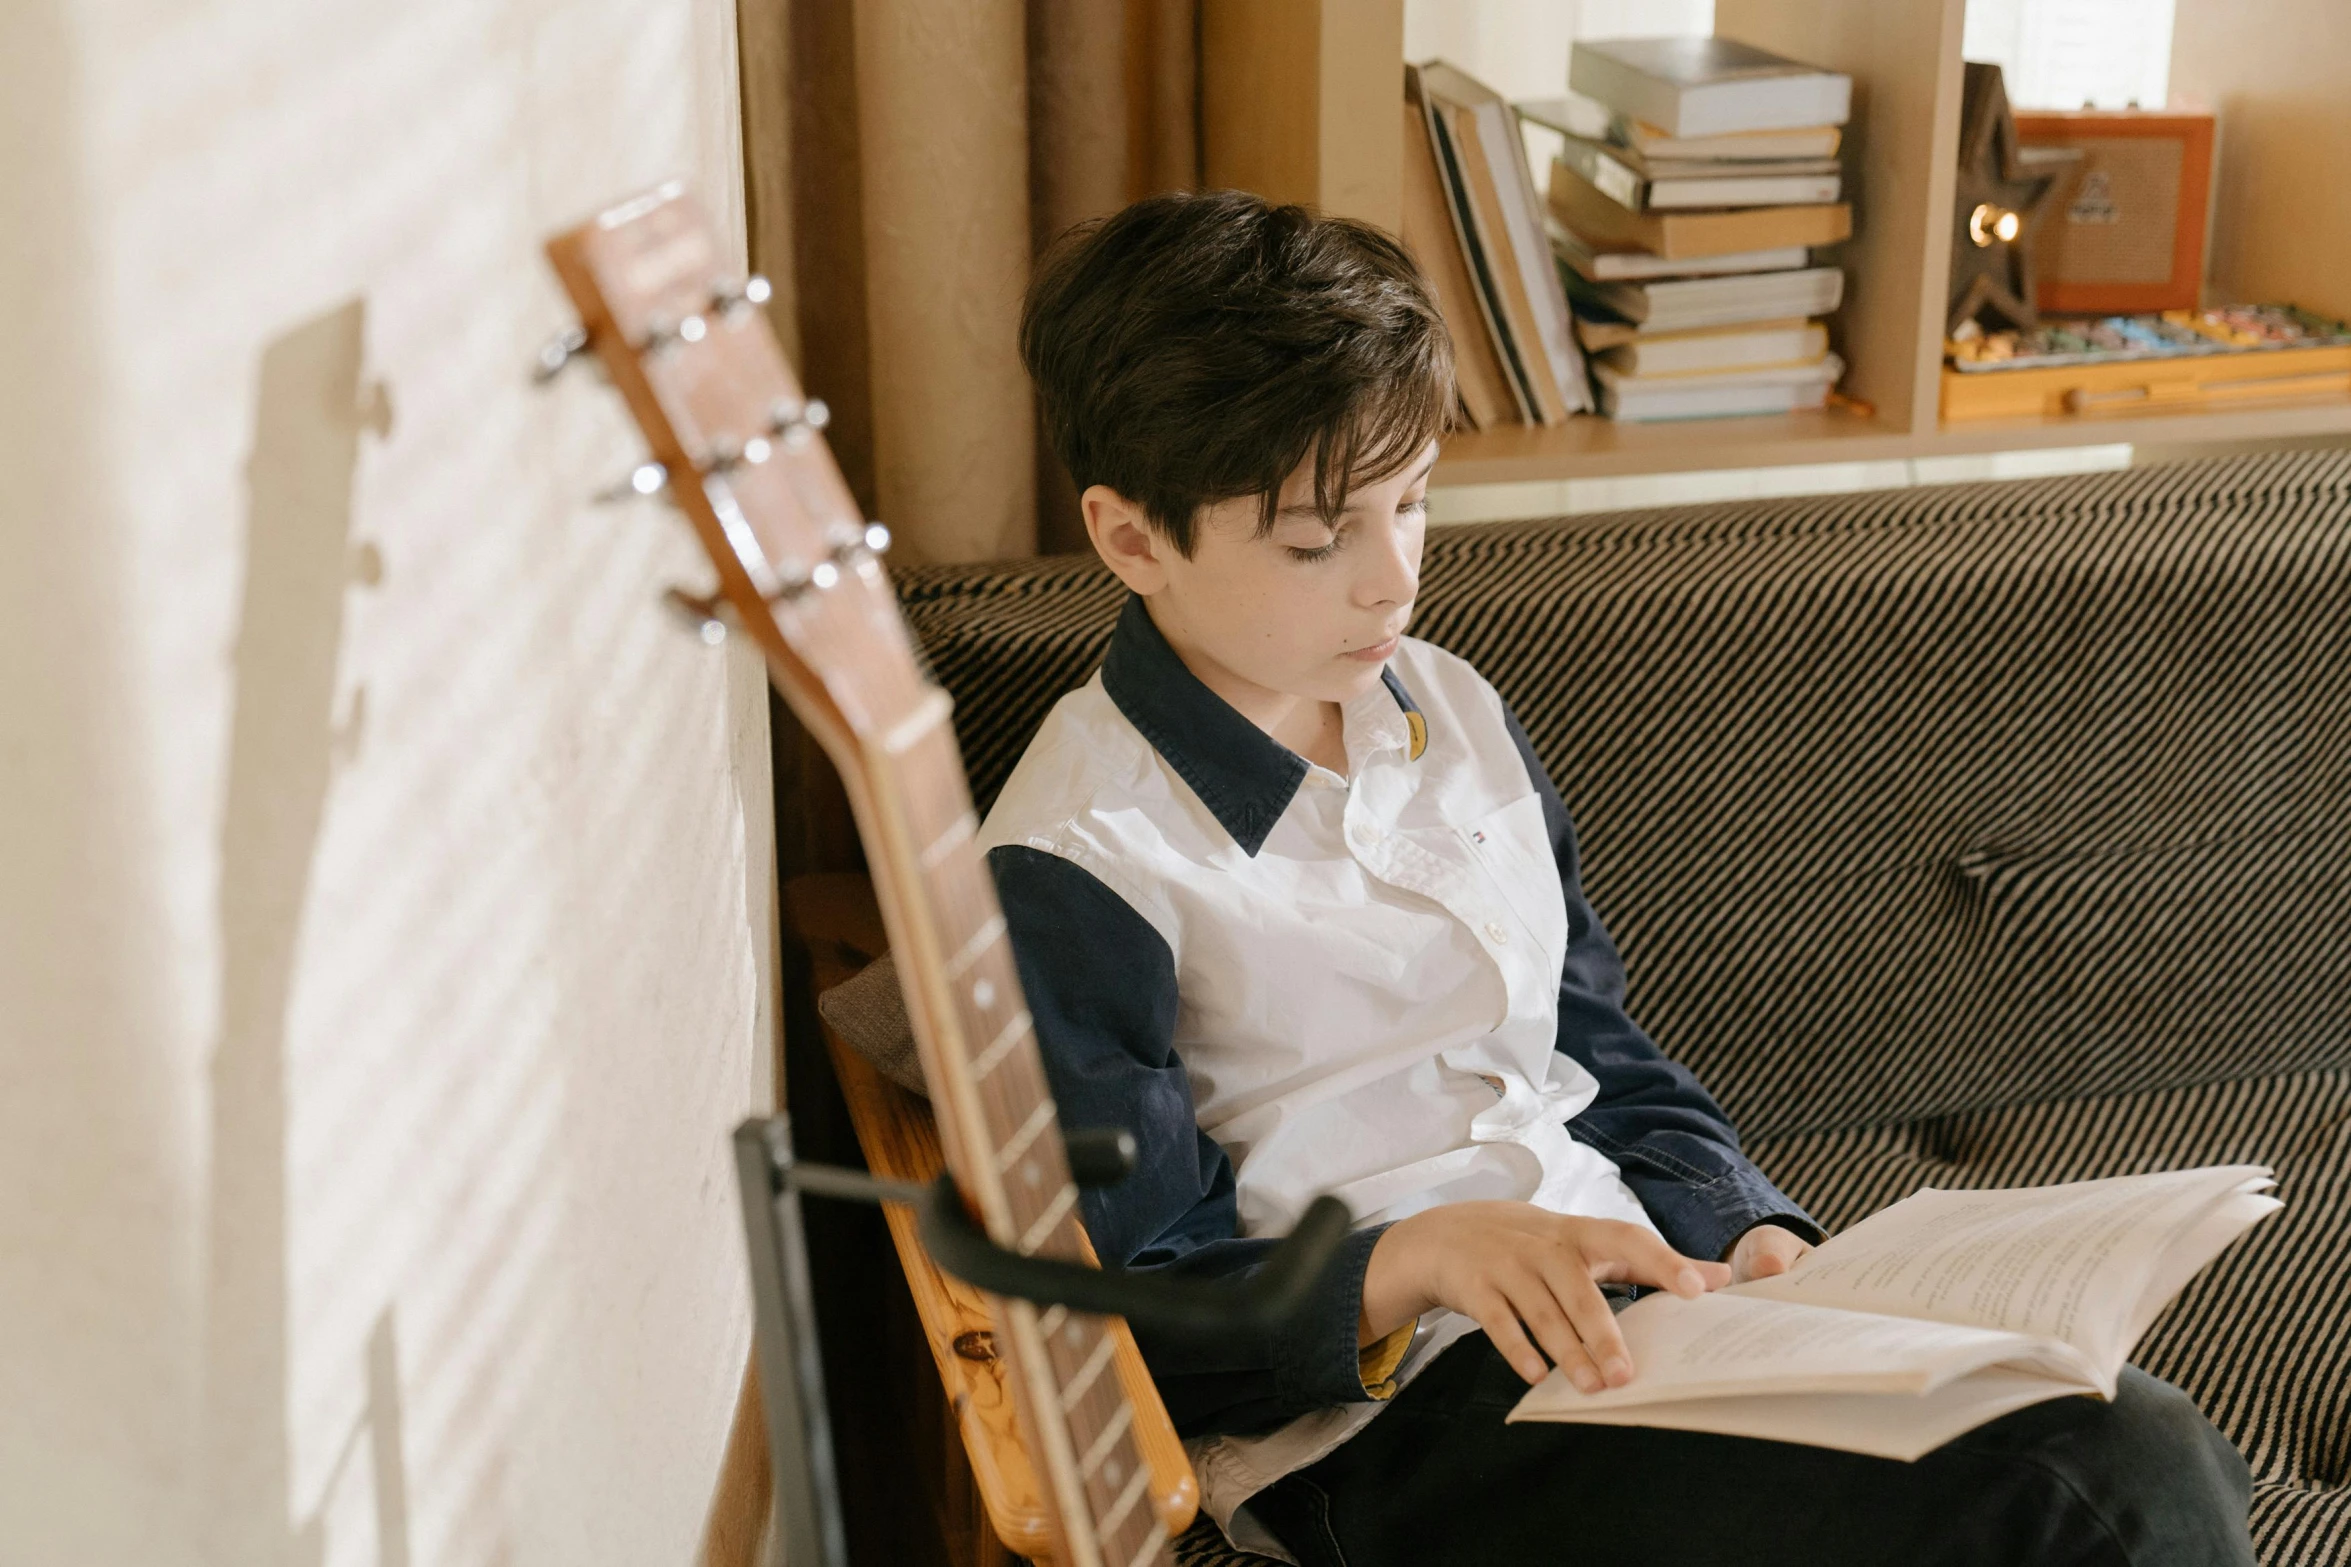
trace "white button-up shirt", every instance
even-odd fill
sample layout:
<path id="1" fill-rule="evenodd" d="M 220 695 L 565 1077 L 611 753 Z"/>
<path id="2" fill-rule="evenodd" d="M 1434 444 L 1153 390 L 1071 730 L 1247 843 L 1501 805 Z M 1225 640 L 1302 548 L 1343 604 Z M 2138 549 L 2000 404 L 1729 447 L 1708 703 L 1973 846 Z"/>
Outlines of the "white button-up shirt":
<path id="1" fill-rule="evenodd" d="M 1285 1234 L 1318 1193 L 1345 1200 L 1368 1242 L 1378 1226 L 1447 1202 L 1496 1198 L 1651 1226 L 1651 1217 L 1612 1157 L 1567 1129 L 1600 1095 L 1600 1080 L 1562 1047 L 1562 986 L 1572 941 L 1607 943 L 1578 894 L 1569 897 L 1547 808 L 1560 809 L 1497 692 L 1462 659 L 1405 637 L 1380 684 L 1343 707 L 1346 777 L 1306 762 L 1256 730 L 1186 671 L 1132 600 L 1103 671 L 1055 707 L 991 810 L 981 836 L 996 872 L 1064 1124 L 1133 1126 L 1144 1168 L 1108 1193 L 1088 1194 L 1087 1220 L 1106 1261 L 1181 1266 L 1243 1240 Z M 1209 1512 L 1234 1533 L 1234 1512 L 1255 1490 L 1327 1453 L 1384 1407 L 1378 1402 L 1474 1324 L 1441 1311 L 1424 1320 L 1404 1362 L 1364 1370 L 1350 1402 L 1324 1378 L 1324 1403 L 1264 1431 L 1199 1433 L 1188 1440 Z M 1367 1243 L 1356 1250 L 1306 1354 L 1326 1362 L 1351 1349 Z"/>

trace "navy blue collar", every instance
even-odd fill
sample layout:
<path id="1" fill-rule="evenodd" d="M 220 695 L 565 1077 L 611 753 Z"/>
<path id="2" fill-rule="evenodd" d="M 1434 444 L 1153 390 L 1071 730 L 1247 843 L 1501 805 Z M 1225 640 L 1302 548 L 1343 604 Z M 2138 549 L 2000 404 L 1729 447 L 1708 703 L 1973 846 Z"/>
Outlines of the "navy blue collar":
<path id="1" fill-rule="evenodd" d="M 1190 788 L 1246 854 L 1254 857 L 1310 772 L 1310 763 L 1266 734 L 1200 681 L 1158 631 L 1140 595 L 1130 595 L 1117 623 L 1101 668 L 1105 690 L 1117 707 Z M 1425 719 L 1392 669 L 1383 669 L 1383 681 L 1408 719 L 1415 759 L 1425 745 Z"/>

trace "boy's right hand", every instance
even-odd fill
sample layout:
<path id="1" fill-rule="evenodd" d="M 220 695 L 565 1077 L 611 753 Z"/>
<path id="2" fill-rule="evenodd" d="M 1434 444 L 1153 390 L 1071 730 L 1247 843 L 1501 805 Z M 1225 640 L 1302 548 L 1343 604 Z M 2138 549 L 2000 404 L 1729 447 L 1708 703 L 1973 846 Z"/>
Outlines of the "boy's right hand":
<path id="1" fill-rule="evenodd" d="M 1390 1225 L 1373 1248 L 1364 1282 L 1359 1337 L 1367 1344 L 1437 1306 L 1447 1307 L 1477 1320 L 1498 1351 L 1530 1385 L 1547 1373 L 1546 1355 L 1585 1393 L 1629 1383 L 1635 1371 L 1599 1282 L 1627 1282 L 1660 1287 L 1689 1299 L 1731 1282 L 1728 1266 L 1682 1256 L 1646 1227 L 1620 1221 L 1558 1215 L 1525 1202 L 1474 1200 L 1430 1209 Z"/>

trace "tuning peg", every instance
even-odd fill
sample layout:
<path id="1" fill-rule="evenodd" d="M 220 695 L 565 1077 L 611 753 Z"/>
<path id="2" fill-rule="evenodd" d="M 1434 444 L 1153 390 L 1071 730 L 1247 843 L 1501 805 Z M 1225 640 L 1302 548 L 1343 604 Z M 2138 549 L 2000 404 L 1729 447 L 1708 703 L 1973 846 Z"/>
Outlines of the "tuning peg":
<path id="1" fill-rule="evenodd" d="M 713 288 L 711 295 L 711 309 L 713 313 L 731 319 L 750 306 L 764 305 L 772 296 L 772 287 L 765 277 L 753 273 L 738 286 Z"/>
<path id="2" fill-rule="evenodd" d="M 708 334 L 708 322 L 700 314 L 690 314 L 674 321 L 658 315 L 648 320 L 645 334 L 638 344 L 639 353 L 650 355 L 683 344 L 699 344 Z"/>
<path id="3" fill-rule="evenodd" d="M 703 466 L 707 474 L 722 475 L 741 467 L 764 464 L 772 454 L 772 444 L 766 436 L 753 436 L 739 446 L 727 441 L 715 443 Z"/>
<path id="4" fill-rule="evenodd" d="M 663 593 L 663 604 L 707 645 L 716 646 L 724 641 L 728 629 L 725 617 L 728 607 L 720 594 L 697 595 L 672 586 Z"/>
<path id="5" fill-rule="evenodd" d="M 668 471 L 662 463 L 646 462 L 640 464 L 619 482 L 595 493 L 592 500 L 601 505 L 617 504 L 655 495 L 666 489 L 669 481 Z"/>
<path id="6" fill-rule="evenodd" d="M 801 400 L 785 398 L 770 404 L 768 429 L 770 434 L 784 440 L 787 445 L 796 449 L 805 446 L 815 433 L 827 427 L 830 421 L 829 407 L 823 400 L 812 398 Z"/>
<path id="7" fill-rule="evenodd" d="M 574 327 L 548 340 L 538 352 L 533 372 L 533 382 L 543 385 L 562 373 L 572 362 L 587 353 L 589 334 L 584 328 Z"/>
<path id="8" fill-rule="evenodd" d="M 877 556 L 886 552 L 892 543 L 891 531 L 880 522 L 859 523 L 843 521 L 832 524 L 827 531 L 833 561 L 844 564 L 861 556 Z"/>

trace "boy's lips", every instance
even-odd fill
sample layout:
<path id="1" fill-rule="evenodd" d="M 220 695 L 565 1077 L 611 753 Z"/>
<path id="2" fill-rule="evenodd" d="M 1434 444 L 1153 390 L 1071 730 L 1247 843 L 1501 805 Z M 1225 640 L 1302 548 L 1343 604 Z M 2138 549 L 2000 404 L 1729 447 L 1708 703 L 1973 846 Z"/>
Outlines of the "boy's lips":
<path id="1" fill-rule="evenodd" d="M 1390 636 L 1380 642 L 1361 649 L 1353 650 L 1341 655 L 1352 660 L 1367 662 L 1383 661 L 1394 654 L 1398 644 L 1400 634 Z"/>

